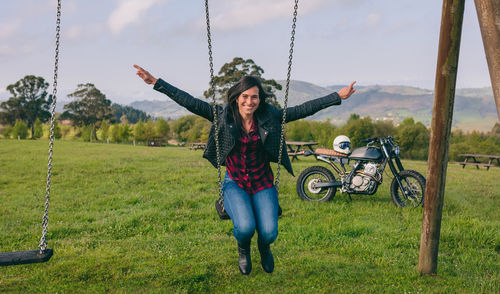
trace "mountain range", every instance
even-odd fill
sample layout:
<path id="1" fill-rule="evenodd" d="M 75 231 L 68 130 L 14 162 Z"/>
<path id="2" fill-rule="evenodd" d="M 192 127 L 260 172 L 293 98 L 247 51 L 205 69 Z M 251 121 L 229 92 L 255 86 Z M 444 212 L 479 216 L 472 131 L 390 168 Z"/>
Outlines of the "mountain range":
<path id="1" fill-rule="evenodd" d="M 358 114 L 362 117 L 369 116 L 374 120 L 393 120 L 396 125 L 406 118 L 411 117 L 427 126 L 431 124 L 433 103 L 433 91 L 414 87 L 405 86 L 372 85 L 370 86 L 355 86 L 357 92 L 347 100 L 343 101 L 341 106 L 334 106 L 323 110 L 308 118 L 312 120 L 324 120 L 329 119 L 334 125 L 342 125 L 352 113 Z M 498 120 L 496 108 L 491 88 L 467 88 L 456 90 L 452 127 L 468 131 L 476 130 L 483 131 L 489 131 Z M 307 82 L 291 80 L 289 91 L 288 106 L 293 106 L 315 98 L 323 96 L 340 89 L 346 85 L 335 85 L 323 87 Z M 155 117 L 161 117 L 174 119 L 190 113 L 166 96 L 162 101 L 156 100 L 152 101 L 146 100 L 132 102 L 130 106 L 143 111 Z M 283 105 L 284 90 L 275 92 L 279 102 Z M 284 88 L 285 81 L 278 81 Z"/>

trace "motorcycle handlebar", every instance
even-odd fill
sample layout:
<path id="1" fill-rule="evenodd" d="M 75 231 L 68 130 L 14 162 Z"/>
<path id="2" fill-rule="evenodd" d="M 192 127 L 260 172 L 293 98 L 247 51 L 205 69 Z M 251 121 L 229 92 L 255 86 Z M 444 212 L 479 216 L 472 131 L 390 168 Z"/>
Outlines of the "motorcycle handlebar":
<path id="1" fill-rule="evenodd" d="M 313 155 L 316 153 L 309 151 L 303 151 L 301 152 L 304 156 L 308 156 Z"/>

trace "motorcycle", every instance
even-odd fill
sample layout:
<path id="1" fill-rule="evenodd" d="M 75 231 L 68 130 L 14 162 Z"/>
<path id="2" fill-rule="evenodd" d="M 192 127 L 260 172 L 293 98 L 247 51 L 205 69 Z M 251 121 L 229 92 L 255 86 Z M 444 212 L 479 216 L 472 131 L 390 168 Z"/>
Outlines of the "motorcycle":
<path id="1" fill-rule="evenodd" d="M 339 153 L 331 149 L 319 148 L 313 152 L 303 151 L 304 156 L 314 155 L 317 160 L 327 163 L 339 177 L 338 182 L 330 170 L 323 166 L 313 166 L 306 169 L 299 175 L 296 185 L 298 196 L 304 200 L 311 201 L 326 201 L 334 197 L 338 188 L 343 193 L 347 193 L 351 199 L 351 194 L 357 194 L 372 195 L 376 193 L 378 188 L 383 183 L 383 174 L 387 164 L 394 177 L 390 186 L 391 197 L 395 205 L 399 207 L 414 207 L 423 206 L 426 181 L 425 177 L 415 170 L 405 170 L 399 157 L 400 149 L 391 136 L 384 138 L 372 138 L 361 140 L 368 145 L 353 150 L 350 155 Z M 376 142 L 380 146 L 373 146 Z M 350 169 L 345 168 L 350 165 Z M 355 162 L 349 165 L 351 161 Z"/>

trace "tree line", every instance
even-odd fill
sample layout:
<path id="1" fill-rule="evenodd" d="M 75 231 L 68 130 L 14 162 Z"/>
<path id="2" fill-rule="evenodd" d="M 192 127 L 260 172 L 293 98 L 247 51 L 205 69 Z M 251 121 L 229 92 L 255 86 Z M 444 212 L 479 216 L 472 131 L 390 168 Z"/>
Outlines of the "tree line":
<path id="1" fill-rule="evenodd" d="M 344 125 L 338 126 L 332 124 L 328 121 L 319 121 L 299 120 L 286 124 L 286 138 L 290 141 L 317 141 L 319 147 L 332 148 L 334 138 L 339 135 L 346 135 L 350 138 L 353 148 L 365 145 L 360 141 L 370 137 L 380 137 L 393 136 L 400 147 L 402 158 L 417 160 L 427 160 L 430 132 L 421 122 L 415 122 L 413 118 L 407 118 L 401 124 L 396 125 L 391 121 L 383 121 L 373 120 L 369 117 L 361 117 L 356 114 L 352 114 Z M 156 139 L 163 140 L 165 146 L 170 138 L 180 143 L 201 142 L 207 141 L 211 123 L 207 120 L 195 115 L 186 115 L 175 120 L 151 119 L 144 121 L 140 119 L 134 125 L 125 120 L 115 123 L 111 123 L 107 120 L 101 121 L 93 139 L 93 130 L 91 125 L 76 126 L 60 125 L 56 122 L 54 132 L 57 139 L 110 142 L 114 143 L 133 142 L 146 142 Z M 451 135 L 449 157 L 450 161 L 461 161 L 459 154 L 468 153 L 500 154 L 500 124 L 496 123 L 490 132 L 475 132 L 466 133 L 460 130 L 454 130 Z M 13 127 L 3 128 L 3 136 L 7 138 L 27 138 L 29 134 L 27 124 L 18 120 Z M 34 124 L 34 138 L 48 137 L 49 125 L 37 120 Z"/>
<path id="2" fill-rule="evenodd" d="M 54 129 L 56 139 L 77 139 L 86 141 L 129 142 L 133 141 L 146 142 L 156 138 L 165 140 L 174 139 L 180 142 L 206 142 L 211 125 L 209 121 L 195 115 L 188 115 L 175 120 L 155 119 L 143 112 L 134 108 L 111 103 L 102 92 L 90 83 L 76 85 L 77 89 L 67 96 L 74 100 L 64 106 L 64 113 L 58 114 Z M 369 117 L 361 117 L 356 114 L 352 114 L 343 126 L 336 126 L 327 121 L 322 122 L 301 120 L 286 125 L 287 141 L 317 141 L 321 147 L 331 148 L 334 138 L 338 135 L 347 135 L 351 140 L 353 147 L 363 146 L 362 138 L 393 136 L 399 144 L 403 158 L 422 160 L 427 160 L 430 131 L 420 122 L 415 122 L 413 118 L 407 118 L 397 126 L 391 121 L 373 120 Z M 29 138 L 34 139 L 48 136 L 48 126 L 46 122 L 50 119 L 50 105 L 53 99 L 46 91 L 49 85 L 42 77 L 29 75 L 6 87 L 12 97 L 0 104 L 0 133 L 7 138 Z M 231 85 L 245 75 L 254 75 L 260 77 L 266 92 L 271 94 L 269 102 L 275 106 L 280 107 L 273 92 L 282 88 L 275 80 L 263 78 L 264 70 L 252 60 L 238 57 L 223 65 L 212 81 L 214 87 L 203 92 L 206 99 L 214 97 L 221 103 Z M 471 153 L 500 154 L 500 124 L 496 123 L 490 132 L 484 133 L 477 132 L 465 133 L 459 130 L 452 132 L 450 144 L 450 160 L 459 160 L 458 154 Z M 63 125 L 57 122 L 71 121 L 71 125 Z"/>
<path id="3" fill-rule="evenodd" d="M 32 75 L 28 75 L 15 83 L 7 86 L 7 90 L 10 92 L 11 96 L 8 100 L 0 103 L 0 123 L 8 126 L 6 131 L 13 134 L 16 137 L 28 137 L 24 134 L 30 130 L 32 139 L 39 138 L 41 124 L 48 121 L 51 117 L 50 108 L 53 97 L 47 93 L 47 89 L 49 85 L 43 78 Z M 126 121 L 132 123 L 136 123 L 140 120 L 146 121 L 152 118 L 151 116 L 142 111 L 133 108 L 128 106 L 124 106 L 111 102 L 104 94 L 91 83 L 77 85 L 77 89 L 67 97 L 75 99 L 64 106 L 64 112 L 56 117 L 60 121 L 65 120 L 69 120 L 73 126 L 90 129 L 89 136 L 90 140 L 97 139 L 96 130 L 100 128 L 103 121 L 114 123 Z"/>

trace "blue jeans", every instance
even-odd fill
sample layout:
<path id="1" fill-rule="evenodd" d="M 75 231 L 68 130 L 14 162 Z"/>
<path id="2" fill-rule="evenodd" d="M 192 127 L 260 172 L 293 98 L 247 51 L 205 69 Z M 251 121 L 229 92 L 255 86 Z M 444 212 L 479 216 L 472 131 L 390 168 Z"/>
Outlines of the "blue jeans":
<path id="1" fill-rule="evenodd" d="M 233 223 L 233 233 L 239 244 L 249 244 L 257 228 L 258 235 L 258 242 L 262 245 L 267 245 L 274 242 L 278 234 L 278 209 L 279 205 L 277 192 L 274 186 L 270 188 L 262 190 L 253 195 L 250 195 L 237 185 L 237 183 L 229 177 L 227 171 L 223 183 L 223 192 L 224 206 Z"/>

